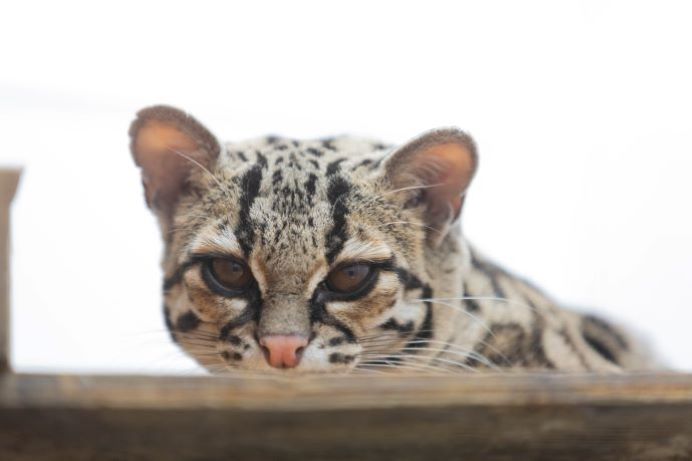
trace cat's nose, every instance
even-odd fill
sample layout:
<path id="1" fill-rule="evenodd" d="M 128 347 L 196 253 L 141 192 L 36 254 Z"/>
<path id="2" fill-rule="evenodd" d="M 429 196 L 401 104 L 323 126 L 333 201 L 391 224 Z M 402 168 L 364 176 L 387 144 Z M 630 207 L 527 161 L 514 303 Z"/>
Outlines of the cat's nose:
<path id="1" fill-rule="evenodd" d="M 302 353 L 308 342 L 308 338 L 297 335 L 269 335 L 260 338 L 259 343 L 263 347 L 267 361 L 272 367 L 281 368 L 292 368 L 297 366 L 301 359 Z"/>

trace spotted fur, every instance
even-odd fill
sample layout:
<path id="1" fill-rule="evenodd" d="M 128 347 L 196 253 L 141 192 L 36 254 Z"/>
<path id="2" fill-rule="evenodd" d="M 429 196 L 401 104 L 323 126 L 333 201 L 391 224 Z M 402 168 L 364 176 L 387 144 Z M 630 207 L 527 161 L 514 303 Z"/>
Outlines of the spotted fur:
<path id="1" fill-rule="evenodd" d="M 462 207 L 465 188 L 442 205 L 430 202 L 439 191 L 431 178 L 445 177 L 437 163 L 417 163 L 413 170 L 401 172 L 401 165 L 414 160 L 420 151 L 458 142 L 468 155 L 468 182 L 475 169 L 475 147 L 468 136 L 454 129 L 433 131 L 400 148 L 374 141 L 345 137 L 310 140 L 271 137 L 221 145 L 200 123 L 178 110 L 160 106 L 140 111 L 130 131 L 135 160 L 142 168 L 148 203 L 158 217 L 164 239 L 164 315 L 174 341 L 213 373 L 234 370 L 271 371 L 257 338 L 266 334 L 304 334 L 310 337 L 298 367 L 281 373 L 409 370 L 418 371 L 539 370 L 614 371 L 649 367 L 648 359 L 625 333 L 596 317 L 580 315 L 560 307 L 537 288 L 497 266 L 474 250 L 454 224 Z M 240 297 L 224 297 L 210 290 L 201 262 L 208 255 L 231 255 L 247 262 L 257 283 L 254 289 Z M 345 261 L 364 261 L 376 266 L 376 278 L 355 298 L 333 296 L 322 289 L 328 271 Z M 146 135 L 155 141 L 138 141 Z"/>

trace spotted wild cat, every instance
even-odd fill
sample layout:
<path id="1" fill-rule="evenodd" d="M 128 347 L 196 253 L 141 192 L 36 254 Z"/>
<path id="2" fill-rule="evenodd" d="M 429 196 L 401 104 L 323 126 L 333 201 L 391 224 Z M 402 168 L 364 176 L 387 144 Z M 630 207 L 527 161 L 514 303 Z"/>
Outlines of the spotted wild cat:
<path id="1" fill-rule="evenodd" d="M 625 333 L 598 318 L 562 309 L 532 285 L 488 261 L 468 244 L 457 225 L 467 190 L 477 168 L 476 146 L 469 136 L 455 128 L 433 130 L 400 147 L 348 137 L 313 140 L 299 140 L 271 137 L 245 142 L 223 144 L 194 118 L 172 107 L 158 106 L 141 110 L 130 128 L 131 148 L 136 164 L 141 167 L 147 203 L 157 216 L 165 244 L 164 262 L 164 315 L 173 340 L 210 371 L 344 372 L 353 370 L 474 371 L 481 369 L 533 369 L 614 371 L 650 367 L 648 359 Z"/>

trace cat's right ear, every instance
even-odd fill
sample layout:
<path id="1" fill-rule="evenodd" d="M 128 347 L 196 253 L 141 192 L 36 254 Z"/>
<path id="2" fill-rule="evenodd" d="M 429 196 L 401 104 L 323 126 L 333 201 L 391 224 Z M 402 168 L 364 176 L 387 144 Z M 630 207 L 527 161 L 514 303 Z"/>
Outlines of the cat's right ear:
<path id="1" fill-rule="evenodd" d="M 385 161 L 385 177 L 391 192 L 396 192 L 405 200 L 404 207 L 422 206 L 428 230 L 428 242 L 433 246 L 437 246 L 460 215 L 466 191 L 477 169 L 478 159 L 475 144 L 470 136 L 455 128 L 445 128 L 428 132 L 409 142 L 392 153 Z"/>
<path id="2" fill-rule="evenodd" d="M 152 106 L 139 111 L 129 130 L 131 140 L 130 147 L 135 163 L 142 169 L 142 178 L 147 204 L 152 210 L 166 219 L 170 219 L 174 208 L 180 196 L 184 192 L 192 169 L 197 168 L 208 169 L 212 167 L 219 155 L 221 150 L 219 142 L 202 124 L 186 113 L 175 108 L 167 106 Z"/>

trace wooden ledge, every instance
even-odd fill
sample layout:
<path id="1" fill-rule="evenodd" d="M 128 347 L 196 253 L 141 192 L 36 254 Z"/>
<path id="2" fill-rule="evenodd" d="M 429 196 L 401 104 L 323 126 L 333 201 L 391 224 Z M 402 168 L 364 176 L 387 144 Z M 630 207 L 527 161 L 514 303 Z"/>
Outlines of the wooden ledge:
<path id="1" fill-rule="evenodd" d="M 491 407 L 599 404 L 624 405 L 643 408 L 650 404 L 692 404 L 692 375 L 678 374 L 625 374 L 617 375 L 540 373 L 534 374 L 503 374 L 486 373 L 456 375 L 342 376 L 274 378 L 270 377 L 173 377 L 74 375 L 0 375 L 0 408 L 84 408 L 173 409 L 230 409 L 264 411 L 292 411 L 418 407 L 441 407 L 479 405 Z"/>
<path id="2" fill-rule="evenodd" d="M 391 459 L 402 460 L 456 459 L 473 460 L 692 460 L 692 376 L 671 374 L 597 375 L 518 374 L 514 375 L 481 374 L 450 376 L 356 376 L 280 379 L 190 377 L 5 375 L 0 378 L 0 460 L 184 459 L 357 460 Z"/>

